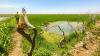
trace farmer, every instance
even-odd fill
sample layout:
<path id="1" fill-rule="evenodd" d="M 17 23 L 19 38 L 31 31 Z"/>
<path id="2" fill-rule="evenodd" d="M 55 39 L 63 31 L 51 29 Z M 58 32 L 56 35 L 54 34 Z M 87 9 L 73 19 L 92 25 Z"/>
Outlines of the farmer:
<path id="1" fill-rule="evenodd" d="M 18 26 L 19 20 L 19 15 L 17 11 L 17 14 L 15 16 L 17 24 Z"/>

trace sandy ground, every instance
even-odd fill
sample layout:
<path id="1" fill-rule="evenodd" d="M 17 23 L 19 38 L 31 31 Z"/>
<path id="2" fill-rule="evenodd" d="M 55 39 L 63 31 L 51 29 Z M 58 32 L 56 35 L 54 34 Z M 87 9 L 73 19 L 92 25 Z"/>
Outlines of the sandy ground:
<path id="1" fill-rule="evenodd" d="M 8 56 L 25 56 L 22 51 L 21 44 L 22 37 L 18 32 L 14 32 L 12 35 L 14 44 L 13 48 L 10 52 Z"/>

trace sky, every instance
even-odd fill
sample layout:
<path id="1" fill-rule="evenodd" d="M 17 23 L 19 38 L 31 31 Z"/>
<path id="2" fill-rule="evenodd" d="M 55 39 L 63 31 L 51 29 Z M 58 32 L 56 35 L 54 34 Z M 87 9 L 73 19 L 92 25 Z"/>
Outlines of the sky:
<path id="1" fill-rule="evenodd" d="M 100 0 L 0 0 L 0 14 L 15 14 L 17 11 L 21 13 L 21 9 L 24 8 L 26 9 L 27 13 L 32 14 L 73 14 L 88 13 L 99 13 L 100 11 Z"/>

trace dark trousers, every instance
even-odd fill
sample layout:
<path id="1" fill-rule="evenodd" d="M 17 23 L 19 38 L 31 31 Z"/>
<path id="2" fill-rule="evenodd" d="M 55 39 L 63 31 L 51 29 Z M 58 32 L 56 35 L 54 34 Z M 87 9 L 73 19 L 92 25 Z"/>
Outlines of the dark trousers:
<path id="1" fill-rule="evenodd" d="M 16 18 L 17 24 L 19 23 L 19 18 Z"/>

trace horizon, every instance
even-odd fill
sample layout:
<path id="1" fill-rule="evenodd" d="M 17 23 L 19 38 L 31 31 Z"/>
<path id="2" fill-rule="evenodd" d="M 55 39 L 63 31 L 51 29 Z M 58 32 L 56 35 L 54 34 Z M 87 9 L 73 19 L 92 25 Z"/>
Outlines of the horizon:
<path id="1" fill-rule="evenodd" d="M 99 4 L 100 6 L 100 1 L 98 0 L 80 0 L 82 1 L 78 0 L 9 0 L 11 1 L 7 0 L 1 0 L 0 3 L 0 14 L 16 14 L 17 11 L 21 13 L 21 8 L 25 8 L 28 14 L 89 14 L 87 13 L 96 14 L 100 14 L 100 10 L 98 9 L 100 9 Z"/>

